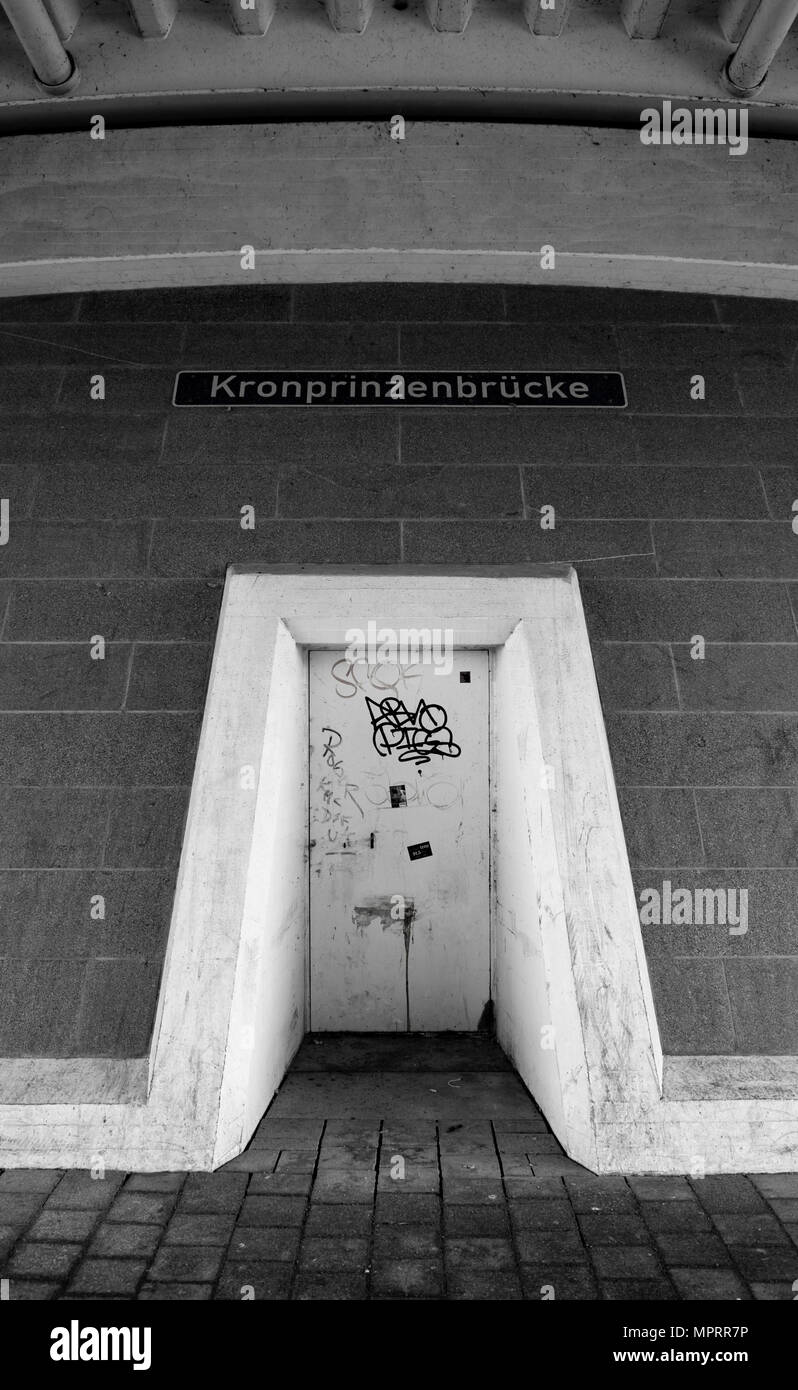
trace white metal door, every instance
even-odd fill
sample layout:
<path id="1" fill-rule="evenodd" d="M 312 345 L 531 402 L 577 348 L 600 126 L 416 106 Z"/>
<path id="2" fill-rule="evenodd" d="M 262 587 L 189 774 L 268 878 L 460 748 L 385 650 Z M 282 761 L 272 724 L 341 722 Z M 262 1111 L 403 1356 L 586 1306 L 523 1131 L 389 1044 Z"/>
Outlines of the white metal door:
<path id="1" fill-rule="evenodd" d="M 310 774 L 310 1027 L 316 1031 L 475 1030 L 490 995 L 489 876 L 488 652 L 456 650 L 448 675 L 430 662 L 406 666 L 351 661 L 340 651 L 309 652 Z"/>

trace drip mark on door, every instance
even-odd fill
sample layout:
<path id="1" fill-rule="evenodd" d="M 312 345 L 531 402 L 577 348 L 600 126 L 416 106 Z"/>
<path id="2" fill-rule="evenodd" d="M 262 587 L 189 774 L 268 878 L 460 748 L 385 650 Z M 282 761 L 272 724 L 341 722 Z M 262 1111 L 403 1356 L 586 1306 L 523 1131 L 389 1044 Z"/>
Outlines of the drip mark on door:
<path id="1" fill-rule="evenodd" d="M 405 969 L 406 1027 L 410 1032 L 409 961 L 413 924 L 416 915 L 414 900 L 401 894 L 394 894 L 388 897 L 373 897 L 354 907 L 352 913 L 352 921 L 357 931 L 364 935 L 370 927 L 380 927 L 384 932 L 401 930 L 404 945 Z"/>

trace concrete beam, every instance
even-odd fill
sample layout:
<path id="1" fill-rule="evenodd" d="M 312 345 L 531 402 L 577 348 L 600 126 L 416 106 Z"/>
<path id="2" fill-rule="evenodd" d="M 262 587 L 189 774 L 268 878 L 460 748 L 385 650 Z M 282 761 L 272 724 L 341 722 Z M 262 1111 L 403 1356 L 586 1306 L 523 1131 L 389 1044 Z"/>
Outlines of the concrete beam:
<path id="1" fill-rule="evenodd" d="M 625 28 L 630 37 L 635 38 L 652 39 L 658 37 L 665 21 L 670 5 L 670 0 L 621 0 L 621 17 Z"/>
<path id="2" fill-rule="evenodd" d="M 725 146 L 643 147 L 636 131 L 540 125 L 408 123 L 404 142 L 392 141 L 389 126 L 345 122 L 117 130 L 99 161 L 85 134 L 22 136 L 0 140 L 0 176 L 4 213 L 0 228 L 0 295 L 183 285 L 332 280 L 491 281 L 588 285 L 798 298 L 798 239 L 784 211 L 798 182 L 798 147 L 790 141 L 751 140 L 745 159 L 731 159 Z M 541 269 L 540 247 L 555 247 L 554 269 Z M 254 269 L 242 268 L 243 245 L 255 247 Z M 102 219 L 86 214 L 102 205 Z"/>
<path id="3" fill-rule="evenodd" d="M 473 11 L 473 0 L 427 0 L 427 11 L 432 27 L 436 32 L 451 33 L 464 33 Z"/>
<path id="4" fill-rule="evenodd" d="M 234 30 L 242 36 L 261 36 L 266 33 L 273 18 L 275 9 L 275 0 L 226 0 L 228 10 Z"/>
<path id="5" fill-rule="evenodd" d="M 333 29 L 340 33 L 363 33 L 366 29 L 373 10 L 373 0 L 325 0 L 327 13 Z"/>
<path id="6" fill-rule="evenodd" d="M 164 38 L 168 35 L 177 13 L 179 0 L 128 0 L 128 4 L 137 29 L 143 38 Z"/>
<path id="7" fill-rule="evenodd" d="M 561 34 L 566 24 L 571 6 L 571 0 L 524 0 L 523 10 L 529 28 L 535 35 L 556 37 Z"/>
<path id="8" fill-rule="evenodd" d="M 83 0 L 44 0 L 45 6 L 48 11 L 60 38 L 66 41 L 71 37 L 80 19 L 84 6 Z"/>
<path id="9" fill-rule="evenodd" d="M 759 0 L 724 0 L 719 9 L 718 19 L 720 27 L 725 38 L 731 43 L 738 44 L 758 5 Z"/>

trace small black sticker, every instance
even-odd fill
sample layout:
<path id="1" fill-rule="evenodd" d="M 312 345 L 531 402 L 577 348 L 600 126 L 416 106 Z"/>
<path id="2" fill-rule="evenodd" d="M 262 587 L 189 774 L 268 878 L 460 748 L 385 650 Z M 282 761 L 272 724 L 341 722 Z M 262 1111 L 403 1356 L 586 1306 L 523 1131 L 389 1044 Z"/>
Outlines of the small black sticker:
<path id="1" fill-rule="evenodd" d="M 408 853 L 411 860 L 415 860 L 432 856 L 432 850 L 429 842 L 422 842 L 417 844 L 408 846 Z"/>
<path id="2" fill-rule="evenodd" d="M 390 799 L 391 807 L 394 808 L 407 806 L 407 798 L 406 787 L 403 783 L 389 786 Z"/>
<path id="3" fill-rule="evenodd" d="M 460 683 L 470 683 L 471 677 L 470 671 L 461 671 L 459 679 L 460 679 Z"/>

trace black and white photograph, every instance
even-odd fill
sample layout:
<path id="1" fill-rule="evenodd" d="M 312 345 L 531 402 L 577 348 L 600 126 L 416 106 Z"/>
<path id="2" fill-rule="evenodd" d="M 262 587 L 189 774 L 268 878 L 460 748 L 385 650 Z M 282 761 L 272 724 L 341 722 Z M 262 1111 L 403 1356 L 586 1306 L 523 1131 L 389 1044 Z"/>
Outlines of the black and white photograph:
<path id="1" fill-rule="evenodd" d="M 512 1331 L 543 1339 L 556 1375 L 591 1372 L 623 1381 L 627 1364 L 774 1369 L 790 1351 L 790 1315 L 758 1306 L 798 1300 L 798 0 L 0 0 L 0 1336 L 40 1379 L 235 1375 L 275 1327 L 307 1335 L 342 1327 L 326 1303 L 467 1304 L 503 1356 Z M 459 1315 L 415 1306 L 398 1355 L 427 1333 L 441 1354 Z M 395 1325 L 389 1310 L 359 1311 L 354 1343 Z"/>

